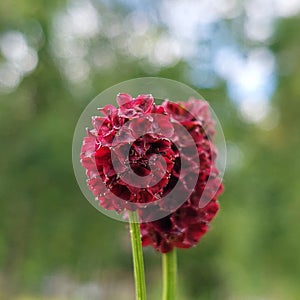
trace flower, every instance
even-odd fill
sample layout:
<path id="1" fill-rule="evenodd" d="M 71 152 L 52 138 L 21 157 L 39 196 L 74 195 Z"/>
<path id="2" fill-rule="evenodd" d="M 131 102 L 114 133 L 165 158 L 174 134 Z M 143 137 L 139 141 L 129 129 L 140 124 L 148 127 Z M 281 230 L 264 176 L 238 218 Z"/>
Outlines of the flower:
<path id="1" fill-rule="evenodd" d="M 197 182 L 189 198 L 176 210 L 167 216 L 159 220 L 141 224 L 141 230 L 143 246 L 151 245 L 158 251 L 164 253 L 170 252 L 174 247 L 181 248 L 189 248 L 197 244 L 202 236 L 208 231 L 209 224 L 219 210 L 219 206 L 217 198 L 223 191 L 223 186 L 218 176 L 218 172 L 215 163 L 217 152 L 216 147 L 212 144 L 211 139 L 214 134 L 214 124 L 212 119 L 211 119 L 207 103 L 200 100 L 191 99 L 187 102 L 177 103 L 172 103 L 167 101 L 162 104 L 171 119 L 177 120 L 181 125 L 185 127 L 193 138 L 197 148 L 200 161 L 200 170 Z M 207 203 L 203 208 L 200 204 L 201 198 Z"/>
<path id="2" fill-rule="evenodd" d="M 160 105 L 155 105 L 153 95 L 143 95 L 133 98 L 127 94 L 119 94 L 116 99 L 119 106 L 107 105 L 99 110 L 103 116 L 96 116 L 92 118 L 93 129 L 87 131 L 87 135 L 84 139 L 81 151 L 81 164 L 86 169 L 87 183 L 99 203 L 103 208 L 121 213 L 127 210 L 138 210 L 140 218 L 144 223 L 141 224 L 142 241 L 144 246 L 151 245 L 157 250 L 164 253 L 171 251 L 173 247 L 188 248 L 196 244 L 208 228 L 209 224 L 219 209 L 217 197 L 222 191 L 222 187 L 215 164 L 217 151 L 211 139 L 214 134 L 214 123 L 210 116 L 208 105 L 205 101 L 192 99 L 186 102 L 176 103 L 166 100 Z M 164 212 L 164 217 L 159 219 L 155 216 L 158 211 Z M 150 206 L 151 210 L 142 210 Z"/>
<path id="3" fill-rule="evenodd" d="M 92 121 L 94 128 L 87 131 L 87 135 L 84 139 L 81 151 L 81 164 L 86 170 L 88 187 L 94 194 L 102 207 L 106 209 L 122 212 L 125 208 L 134 210 L 132 203 L 149 203 L 160 199 L 170 186 L 178 177 L 176 173 L 179 156 L 178 150 L 172 143 L 173 128 L 164 107 L 155 105 L 152 95 L 142 95 L 134 99 L 129 95 L 120 93 L 117 97 L 118 108 L 108 105 L 100 110 L 104 116 L 93 117 Z M 138 187 L 134 182 L 138 175 Z"/>

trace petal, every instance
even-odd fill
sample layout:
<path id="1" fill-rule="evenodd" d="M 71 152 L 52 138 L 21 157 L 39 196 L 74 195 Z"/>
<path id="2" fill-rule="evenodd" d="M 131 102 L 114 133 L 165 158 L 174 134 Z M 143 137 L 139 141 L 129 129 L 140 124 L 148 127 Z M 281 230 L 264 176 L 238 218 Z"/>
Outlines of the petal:
<path id="1" fill-rule="evenodd" d="M 123 93 L 119 93 L 117 96 L 116 100 L 119 106 L 121 106 L 127 103 L 132 101 L 133 100 L 131 96 L 131 95 Z"/>
<path id="2" fill-rule="evenodd" d="M 107 105 L 102 108 L 98 108 L 99 111 L 105 116 L 110 116 L 112 113 L 113 112 L 116 110 L 116 106 L 115 108 L 113 105 L 109 104 Z"/>

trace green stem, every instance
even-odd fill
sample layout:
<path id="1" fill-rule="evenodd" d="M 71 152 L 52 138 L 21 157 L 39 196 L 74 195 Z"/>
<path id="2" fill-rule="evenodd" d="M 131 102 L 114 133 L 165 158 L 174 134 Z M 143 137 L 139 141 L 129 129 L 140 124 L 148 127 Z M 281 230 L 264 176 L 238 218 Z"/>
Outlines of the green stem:
<path id="1" fill-rule="evenodd" d="M 141 239 L 140 226 L 138 222 L 138 215 L 136 211 L 128 211 L 130 228 L 131 241 L 132 245 L 133 262 L 134 272 L 135 284 L 136 296 L 136 300 L 146 300 L 146 290 L 144 270 L 144 266 L 142 246 Z"/>
<path id="2" fill-rule="evenodd" d="M 177 273 L 177 255 L 176 248 L 174 248 L 171 252 L 163 254 L 162 255 L 163 280 L 163 300 L 174 300 L 176 299 L 176 295 Z"/>

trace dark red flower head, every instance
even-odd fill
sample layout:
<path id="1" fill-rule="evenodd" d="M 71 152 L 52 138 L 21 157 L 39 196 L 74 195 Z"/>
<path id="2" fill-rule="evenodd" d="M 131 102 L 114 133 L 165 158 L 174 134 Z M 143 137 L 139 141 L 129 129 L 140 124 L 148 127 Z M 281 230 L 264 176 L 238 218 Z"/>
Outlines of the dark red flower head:
<path id="1" fill-rule="evenodd" d="M 188 248 L 196 244 L 208 228 L 209 223 L 218 211 L 217 196 L 222 192 L 222 187 L 215 164 L 216 154 L 216 149 L 211 140 L 214 133 L 214 124 L 210 116 L 208 105 L 205 101 L 192 99 L 187 102 L 175 103 L 166 100 L 160 105 L 155 105 L 152 95 L 140 95 L 136 99 L 126 94 L 119 94 L 117 98 L 118 108 L 108 105 L 100 110 L 103 116 L 93 117 L 92 121 L 94 128 L 88 131 L 82 146 L 81 163 L 86 170 L 88 187 L 92 191 L 102 207 L 109 210 L 114 210 L 119 213 L 126 209 L 133 210 L 138 209 L 141 220 L 146 223 L 141 223 L 143 246 L 152 245 L 157 251 L 168 252 L 174 247 Z M 157 218 L 157 212 L 163 212 L 163 218 Z M 151 210 L 143 211 L 143 207 L 151 207 Z"/>

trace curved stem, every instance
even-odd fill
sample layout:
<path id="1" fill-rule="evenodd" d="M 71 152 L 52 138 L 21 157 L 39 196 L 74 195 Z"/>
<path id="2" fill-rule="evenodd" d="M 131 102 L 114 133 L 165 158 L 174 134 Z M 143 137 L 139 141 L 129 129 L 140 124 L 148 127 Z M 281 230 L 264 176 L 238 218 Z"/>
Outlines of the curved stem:
<path id="1" fill-rule="evenodd" d="M 177 252 L 175 247 L 171 252 L 162 254 L 162 258 L 163 278 L 163 300 L 174 300 L 176 299 L 176 295 L 177 273 Z"/>
<path id="2" fill-rule="evenodd" d="M 128 211 L 129 218 L 130 230 L 132 248 L 133 262 L 134 272 L 135 284 L 136 296 L 136 300 L 146 300 L 146 290 L 144 270 L 144 266 L 142 246 L 141 241 L 140 226 L 138 222 L 138 215 L 136 211 Z"/>

